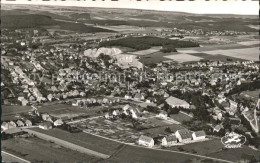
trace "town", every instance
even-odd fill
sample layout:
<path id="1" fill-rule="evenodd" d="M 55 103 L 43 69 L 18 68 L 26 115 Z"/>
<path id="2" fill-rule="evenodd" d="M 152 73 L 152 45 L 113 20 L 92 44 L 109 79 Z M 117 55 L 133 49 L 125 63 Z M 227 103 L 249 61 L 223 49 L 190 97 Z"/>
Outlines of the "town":
<path id="1" fill-rule="evenodd" d="M 230 37 L 247 36 L 253 34 L 249 32 L 227 30 L 221 31 L 204 31 L 200 29 L 189 30 L 174 27 L 151 31 L 147 33 L 140 32 L 118 33 L 111 33 L 107 36 L 95 34 L 90 35 L 96 38 L 83 40 L 84 34 L 69 39 L 64 37 L 62 31 L 54 33 L 40 28 L 25 28 L 19 29 L 3 28 L 1 48 L 2 53 L 1 66 L 2 121 L 1 126 L 3 149 L 23 158 L 30 159 L 22 152 L 10 146 L 17 146 L 9 142 L 13 139 L 22 141 L 23 137 L 40 141 L 51 141 L 59 146 L 90 155 L 82 157 L 85 161 L 99 161 L 100 158 L 120 161 L 124 155 L 119 156 L 120 150 L 133 148 L 146 150 L 177 151 L 195 155 L 197 160 L 203 159 L 202 154 L 219 161 L 228 160 L 225 156 L 214 157 L 214 153 L 230 150 L 221 145 L 221 138 L 228 133 L 240 134 L 246 137 L 245 148 L 251 151 L 250 154 L 236 156 L 242 159 L 253 161 L 257 158 L 260 146 L 259 135 L 259 84 L 260 80 L 259 69 L 259 62 L 249 56 L 249 59 L 223 55 L 221 59 L 205 58 L 197 58 L 190 53 L 201 47 L 204 41 L 197 41 L 188 37 L 204 36 L 209 37 L 221 36 Z M 187 55 L 188 60 L 181 61 L 176 57 L 180 55 Z M 201 151 L 197 149 L 200 145 L 206 149 L 212 146 L 209 151 Z M 252 39 L 247 48 L 256 48 L 251 44 Z M 93 143 L 85 144 L 89 138 Z M 104 149 L 100 149 L 103 143 L 99 140 L 104 141 Z M 143 46 L 138 44 L 137 41 L 144 42 Z M 32 156 L 32 161 L 42 161 L 36 159 Z M 158 53 L 165 57 L 154 56 Z M 23 142 L 27 146 L 29 142 Z M 170 53 L 174 55 L 165 55 Z"/>

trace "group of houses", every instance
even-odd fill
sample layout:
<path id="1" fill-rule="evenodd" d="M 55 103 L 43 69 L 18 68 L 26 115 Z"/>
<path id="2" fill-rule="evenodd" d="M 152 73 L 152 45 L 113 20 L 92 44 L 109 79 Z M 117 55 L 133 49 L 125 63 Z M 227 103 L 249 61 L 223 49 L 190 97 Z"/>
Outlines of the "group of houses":
<path id="1" fill-rule="evenodd" d="M 164 146 L 168 147 L 171 146 L 184 144 L 198 141 L 202 141 L 206 139 L 206 133 L 203 131 L 199 131 L 193 132 L 186 129 L 182 129 L 178 130 L 173 134 L 166 136 L 161 139 L 161 145 Z M 155 142 L 153 138 L 148 136 L 142 135 L 139 137 L 138 144 L 141 145 L 149 147 L 153 147 L 155 144 Z"/>
<path id="2" fill-rule="evenodd" d="M 109 99 L 107 98 L 88 98 L 84 99 L 79 99 L 72 103 L 72 106 L 81 106 L 93 104 L 100 104 L 100 105 L 104 104 L 108 104 L 119 103 L 120 101 L 120 99 L 118 98 Z"/>
<path id="3" fill-rule="evenodd" d="M 127 117 L 130 117 L 136 119 L 140 116 L 140 110 L 139 112 L 138 108 L 133 107 L 128 104 L 124 106 L 120 112 L 118 109 L 111 111 L 113 112 L 107 113 L 103 116 L 107 119 L 113 119 L 117 118 L 121 115 L 123 115 Z"/>
<path id="4" fill-rule="evenodd" d="M 52 129 L 52 126 L 59 126 L 63 125 L 64 122 L 60 119 L 54 120 L 53 120 L 49 114 L 45 113 L 44 113 L 40 115 L 43 121 L 44 122 L 39 123 L 38 127 L 42 129 L 49 130 L 47 129 Z"/>
<path id="5" fill-rule="evenodd" d="M 12 121 L 8 122 L 2 122 L 1 127 L 1 131 L 3 131 L 14 128 L 21 127 L 30 127 L 32 126 L 32 122 L 29 120 L 24 120 L 26 121 L 20 120 L 15 121 L 17 122 Z"/>

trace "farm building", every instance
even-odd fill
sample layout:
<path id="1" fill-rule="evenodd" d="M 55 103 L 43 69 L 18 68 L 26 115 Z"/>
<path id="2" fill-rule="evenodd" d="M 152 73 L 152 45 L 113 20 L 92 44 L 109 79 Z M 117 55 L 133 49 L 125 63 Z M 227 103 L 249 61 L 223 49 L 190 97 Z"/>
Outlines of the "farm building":
<path id="1" fill-rule="evenodd" d="M 187 109 L 191 108 L 190 107 L 189 103 L 188 103 L 185 101 L 172 96 L 171 96 L 166 99 L 166 103 L 170 105 L 172 107 L 182 107 Z"/>
<path id="2" fill-rule="evenodd" d="M 186 129 L 180 129 L 182 130 L 177 130 L 175 133 L 175 134 L 177 138 L 178 142 L 183 142 L 183 143 L 187 142 L 191 142 L 192 138 L 192 132 Z"/>
<path id="3" fill-rule="evenodd" d="M 193 140 L 202 140 L 206 138 L 206 133 L 203 131 L 197 131 L 193 133 L 192 132 L 192 136 Z"/>
<path id="4" fill-rule="evenodd" d="M 162 146 L 171 146 L 177 144 L 177 137 L 174 135 L 169 135 L 171 136 L 164 137 L 162 140 Z"/>
<path id="5" fill-rule="evenodd" d="M 138 144 L 141 145 L 149 147 L 153 147 L 154 146 L 154 142 L 153 138 L 147 136 L 141 135 L 138 141 Z"/>

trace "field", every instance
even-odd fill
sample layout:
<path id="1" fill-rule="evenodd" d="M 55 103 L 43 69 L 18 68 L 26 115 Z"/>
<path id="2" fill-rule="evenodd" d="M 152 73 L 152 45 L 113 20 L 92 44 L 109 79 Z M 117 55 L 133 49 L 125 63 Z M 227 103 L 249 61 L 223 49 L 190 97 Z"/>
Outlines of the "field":
<path id="1" fill-rule="evenodd" d="M 166 58 L 171 59 L 180 63 L 188 62 L 193 61 L 200 61 L 202 58 L 203 60 L 203 58 L 196 56 L 191 55 L 182 53 L 183 54 L 178 54 L 163 56 Z"/>
<path id="2" fill-rule="evenodd" d="M 180 112 L 178 114 L 174 114 L 170 115 L 171 118 L 177 121 L 182 123 L 184 121 L 188 121 L 192 119 L 192 118 Z"/>
<path id="3" fill-rule="evenodd" d="M 4 140 L 2 142 L 2 150 L 5 151 L 32 162 L 62 162 L 66 160 L 66 162 L 89 162 L 98 161 L 99 159 L 92 156 L 91 156 L 84 154 L 65 148 L 62 147 L 56 144 L 43 140 L 36 137 L 25 138 L 21 138 L 17 137 L 12 139 Z"/>
<path id="4" fill-rule="evenodd" d="M 206 156 L 209 156 L 223 159 L 230 160 L 235 162 L 240 159 L 241 159 L 242 155 L 245 154 L 254 156 L 254 157 L 258 163 L 260 160 L 260 155 L 259 151 L 256 151 L 246 146 L 242 146 L 242 148 L 229 149 L 213 153 L 212 153 Z"/>
<path id="5" fill-rule="evenodd" d="M 44 113 L 46 112 L 52 116 L 56 117 L 57 118 L 63 118 L 68 119 L 82 115 L 86 114 L 87 112 L 86 108 L 82 108 L 74 106 L 73 106 L 66 104 L 49 104 L 47 105 L 43 105 L 38 107 L 39 112 Z"/>
<path id="6" fill-rule="evenodd" d="M 241 95 L 243 95 L 248 98 L 251 98 L 256 101 L 259 99 L 260 91 L 260 89 L 258 89 L 254 91 L 245 91 L 241 92 L 240 96 Z"/>
<path id="7" fill-rule="evenodd" d="M 259 49 L 257 47 L 253 47 L 253 48 L 235 49 L 223 50 L 205 51 L 204 52 L 204 53 L 211 54 L 211 55 L 215 55 L 219 54 L 224 55 L 228 57 L 232 57 L 248 60 L 258 61 L 259 59 Z"/>
<path id="8" fill-rule="evenodd" d="M 120 143 L 104 139 L 101 139 L 97 137 L 83 132 L 77 133 L 70 133 L 67 131 L 57 128 L 56 128 L 49 130 L 44 130 L 37 128 L 32 128 L 31 130 L 35 131 L 52 136 L 63 140 L 80 146 L 87 148 L 91 150 L 99 152 L 105 154 L 109 155 L 116 151 L 117 149 L 120 145 Z"/>
<path id="9" fill-rule="evenodd" d="M 144 55 L 148 55 L 159 51 L 159 48 L 154 47 L 146 50 L 144 50 L 132 52 L 130 53 L 132 54 L 140 56 L 139 55 L 141 56 Z"/>
<path id="10" fill-rule="evenodd" d="M 221 142 L 221 140 L 219 139 L 215 139 L 213 140 L 209 140 L 201 142 L 197 142 L 184 145 L 182 145 L 181 147 L 184 151 L 198 154 L 202 155 L 206 155 L 220 151 L 221 151 L 224 146 Z M 179 148 L 180 146 L 172 146 L 174 147 L 169 147 L 165 149 L 174 150 L 179 150 Z"/>
<path id="11" fill-rule="evenodd" d="M 204 159 L 199 158 L 199 157 L 183 154 L 170 152 L 168 151 L 162 151 L 145 148 L 126 145 L 118 152 L 107 160 L 103 161 L 106 162 L 123 162 L 126 160 L 129 162 L 175 162 L 196 162 Z M 211 162 L 212 162 L 212 160 L 208 160 Z"/>
<path id="12" fill-rule="evenodd" d="M 57 118 L 68 119 L 69 119 L 80 116 L 88 115 L 93 116 L 97 115 L 97 112 L 102 110 L 107 109 L 107 107 L 99 106 L 88 107 L 73 106 L 68 104 L 54 103 L 48 103 L 37 107 L 40 113 L 47 113 Z M 121 107 L 121 105 L 117 105 L 109 107 L 109 109 L 112 109 L 114 107 Z"/>
<path id="13" fill-rule="evenodd" d="M 173 53 L 163 53 L 159 51 L 160 52 L 156 52 L 151 54 L 140 56 L 142 58 L 141 62 L 146 65 L 151 64 L 157 63 L 170 60 L 171 59 L 169 59 L 163 56 L 167 56 Z"/>
<path id="14" fill-rule="evenodd" d="M 20 118 L 19 115 L 19 114 L 24 113 L 26 113 L 32 110 L 33 109 L 29 106 L 21 106 L 15 105 L 11 106 L 3 105 L 0 107 L 2 107 L 1 109 L 2 113 L 1 118 L 2 121 L 13 120 L 15 120 Z"/>

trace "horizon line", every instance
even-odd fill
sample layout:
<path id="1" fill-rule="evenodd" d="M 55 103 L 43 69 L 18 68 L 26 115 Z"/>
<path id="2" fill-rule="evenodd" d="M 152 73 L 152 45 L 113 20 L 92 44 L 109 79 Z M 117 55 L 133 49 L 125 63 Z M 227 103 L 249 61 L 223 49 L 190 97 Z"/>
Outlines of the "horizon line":
<path id="1" fill-rule="evenodd" d="M 122 3 L 122 1 L 67 1 L 36 1 L 30 0 L 32 1 L 24 0 L 14 1 L 2 0 L 2 5 L 28 5 L 49 6 L 70 7 L 91 8 L 95 8 L 118 9 L 127 9 L 152 11 L 173 12 L 188 13 L 192 14 L 211 15 L 227 15 L 250 16 L 255 16 L 259 15 L 259 6 L 258 1 L 239 1 L 235 0 L 223 1 L 207 1 L 203 0 L 189 1 L 130 1 Z M 245 10 L 250 9 L 251 10 Z"/>

